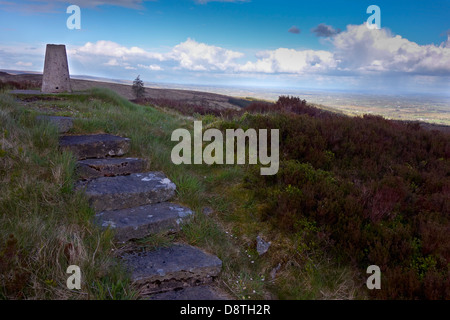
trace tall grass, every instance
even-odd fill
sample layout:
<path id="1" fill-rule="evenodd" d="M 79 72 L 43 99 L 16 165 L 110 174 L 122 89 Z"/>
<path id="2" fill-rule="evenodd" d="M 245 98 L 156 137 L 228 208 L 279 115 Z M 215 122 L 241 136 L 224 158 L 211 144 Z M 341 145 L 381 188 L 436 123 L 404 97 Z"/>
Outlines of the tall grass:
<path id="1" fill-rule="evenodd" d="M 56 127 L 44 122 L 36 122 L 33 113 L 24 109 L 9 96 L 1 93 L 0 98 L 0 284 L 0 297 L 5 299 L 120 299 L 133 298 L 133 292 L 129 287 L 127 276 L 110 254 L 112 247 L 112 234 L 100 232 L 92 223 L 93 213 L 83 195 L 74 192 L 72 187 L 75 162 L 71 154 L 58 151 L 58 133 Z M 82 278 L 82 290 L 67 290 L 66 281 L 69 276 L 65 271 L 69 265 L 77 265 L 81 268 Z"/>

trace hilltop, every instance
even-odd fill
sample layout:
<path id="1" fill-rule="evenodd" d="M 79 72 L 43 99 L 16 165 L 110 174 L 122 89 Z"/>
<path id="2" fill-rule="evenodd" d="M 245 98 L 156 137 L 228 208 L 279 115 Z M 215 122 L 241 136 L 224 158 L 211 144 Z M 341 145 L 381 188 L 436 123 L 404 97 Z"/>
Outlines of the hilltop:
<path id="1" fill-rule="evenodd" d="M 250 104 L 246 100 L 225 95 L 206 92 L 188 90 L 168 89 L 146 87 L 146 92 L 145 97 L 151 97 L 154 99 L 168 99 L 194 105 L 201 105 L 219 110 L 228 109 L 238 109 L 243 105 Z M 109 89 L 128 99 L 133 99 L 134 95 L 130 84 L 126 84 L 110 81 L 104 81 L 85 79 L 79 79 L 71 78 L 72 90 L 81 92 L 95 87 Z M 0 72 L 0 81 L 6 83 L 10 82 L 12 86 L 23 89 L 40 88 L 42 81 L 42 74 L 36 73 L 30 73 L 12 74 L 5 72 Z"/>

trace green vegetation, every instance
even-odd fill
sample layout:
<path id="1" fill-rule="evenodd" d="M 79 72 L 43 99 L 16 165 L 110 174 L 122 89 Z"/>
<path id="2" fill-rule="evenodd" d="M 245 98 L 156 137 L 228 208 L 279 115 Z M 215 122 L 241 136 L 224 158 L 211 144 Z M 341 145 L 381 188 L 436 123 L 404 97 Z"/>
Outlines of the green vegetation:
<path id="1" fill-rule="evenodd" d="M 19 299 L 124 299 L 133 298 L 134 293 L 129 287 L 127 278 L 115 260 L 110 255 L 112 234 L 102 233 L 90 223 L 93 213 L 82 195 L 74 193 L 72 189 L 75 161 L 70 154 L 58 151 L 58 133 L 55 127 L 34 121 L 36 113 L 23 108 L 8 95 L 0 94 L 0 101 L 0 229 L 0 298 Z M 66 268 L 72 264 L 78 265 L 83 269 L 83 289 L 79 291 L 69 291 L 66 286 Z"/>
<path id="2" fill-rule="evenodd" d="M 389 121 L 377 116 L 365 116 L 361 118 L 352 118 L 315 110 L 296 98 L 280 97 L 273 113 L 268 108 L 265 114 L 249 114 L 232 122 L 238 127 L 280 129 L 282 158 L 278 175 L 266 177 L 260 176 L 257 168 L 251 168 L 244 179 L 246 187 L 252 191 L 254 198 L 264 204 L 258 211 L 259 218 L 271 222 L 275 228 L 299 237 L 299 252 L 313 251 L 318 247 L 324 249 L 337 260 L 352 264 L 361 270 L 370 265 L 378 265 L 382 272 L 382 289 L 369 292 L 372 297 L 383 299 L 449 299 L 450 249 L 449 219 L 450 207 L 450 137 L 442 133 L 422 130 L 418 125 Z"/>
<path id="3" fill-rule="evenodd" d="M 135 297 L 126 274 L 113 254 L 127 249 L 116 246 L 110 233 L 102 233 L 92 225 L 92 212 L 83 196 L 72 191 L 74 161 L 70 155 L 58 152 L 58 135 L 54 127 L 34 121 L 35 115 L 41 113 L 76 117 L 71 134 L 106 132 L 131 138 L 132 146 L 130 155 L 149 159 L 148 170 L 162 170 L 177 186 L 177 202 L 188 206 L 196 212 L 194 219 L 177 235 L 157 234 L 135 244 L 150 249 L 181 241 L 201 247 L 217 255 L 223 262 L 223 270 L 217 283 L 238 299 L 319 299 L 390 298 L 448 298 L 449 247 L 448 230 L 450 177 L 448 136 L 422 130 L 416 126 L 393 123 L 378 117 L 351 118 L 322 111 L 307 105 L 305 101 L 284 97 L 276 104 L 258 103 L 250 105 L 241 112 L 218 114 L 206 110 L 184 117 L 181 104 L 175 104 L 175 112 L 149 106 L 136 105 L 108 90 L 94 89 L 86 94 L 63 95 L 17 96 L 27 102 L 27 110 L 7 94 L 0 94 L 0 180 L 0 277 L 2 298 L 73 299 L 122 299 Z M 173 165 L 169 155 L 176 142 L 171 141 L 171 133 L 178 128 L 193 129 L 193 118 L 203 121 L 205 126 L 221 128 L 280 128 L 280 171 L 277 176 L 261 177 L 257 166 Z M 77 264 L 84 270 L 83 287 L 80 292 L 67 291 L 65 268 L 70 264 Z M 365 288 L 366 269 L 371 263 L 381 266 L 384 291 L 371 292 Z M 268 252 L 260 257 L 256 250 L 256 235 L 272 243 Z M 203 214 L 203 207 L 211 207 L 215 212 L 208 216 Z"/>

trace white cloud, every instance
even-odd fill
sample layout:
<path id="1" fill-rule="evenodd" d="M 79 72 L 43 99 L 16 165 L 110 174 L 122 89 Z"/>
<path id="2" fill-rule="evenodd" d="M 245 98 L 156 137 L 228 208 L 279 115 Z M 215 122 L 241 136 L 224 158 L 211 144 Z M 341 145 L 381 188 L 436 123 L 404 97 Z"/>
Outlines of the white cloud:
<path id="1" fill-rule="evenodd" d="M 386 29 L 370 29 L 363 25 L 349 25 L 345 31 L 335 36 L 331 41 L 334 46 L 335 59 L 341 61 L 338 68 L 354 72 L 369 72 L 373 71 L 382 72 L 416 73 L 421 74 L 450 74 L 450 49 L 443 44 L 439 46 L 433 45 L 419 45 L 398 35 L 393 35 Z"/>
<path id="2" fill-rule="evenodd" d="M 102 58 L 101 64 L 112 67 L 132 67 L 143 68 L 154 71 L 163 70 L 185 70 L 201 72 L 250 73 L 265 73 L 270 74 L 281 73 L 302 74 L 306 73 L 333 74 L 343 73 L 347 74 L 390 73 L 437 75 L 441 74 L 450 75 L 450 49 L 448 41 L 439 46 L 433 45 L 419 45 L 398 35 L 393 35 L 386 29 L 370 29 L 364 25 L 349 25 L 346 30 L 327 40 L 334 46 L 330 51 L 320 50 L 298 50 L 286 48 L 280 48 L 273 50 L 260 51 L 255 55 L 256 60 L 239 61 L 245 57 L 243 53 L 199 42 L 189 38 L 185 41 L 162 53 L 144 49 L 139 47 L 126 47 L 114 42 L 102 40 L 95 43 L 89 42 L 82 46 L 68 51 L 71 59 L 76 59 L 84 63 L 96 61 Z"/>
<path id="3" fill-rule="evenodd" d="M 68 55 L 69 63 L 78 74 L 94 74 L 111 75 L 129 70 L 143 70 L 151 72 L 163 71 L 160 75 L 186 75 L 194 77 L 230 76 L 237 77 L 270 77 L 275 80 L 279 74 L 284 78 L 297 75 L 334 76 L 369 76 L 373 75 L 426 76 L 443 76 L 441 81 L 446 81 L 450 75 L 450 40 L 438 45 L 420 45 L 398 35 L 393 35 L 386 29 L 369 29 L 364 25 L 349 25 L 344 31 L 326 40 L 330 45 L 330 50 L 298 50 L 290 48 L 282 48 L 260 51 L 253 57 L 237 51 L 196 41 L 190 38 L 164 51 L 132 46 L 127 47 L 112 41 L 102 40 L 95 42 L 88 42 L 81 46 L 68 46 Z M 25 67 L 29 70 L 42 70 L 45 51 L 45 43 L 34 47 L 26 45 L 4 46 L 0 44 L 0 65 L 4 68 Z"/>
<path id="4" fill-rule="evenodd" d="M 258 52 L 257 56 L 258 60 L 255 62 L 248 62 L 244 65 L 240 67 L 240 71 L 249 72 L 278 73 L 293 73 L 316 72 L 323 72 L 335 68 L 337 63 L 334 58 L 331 52 L 320 50 L 297 50 L 284 48 L 280 48 L 275 50 Z"/>
<path id="5" fill-rule="evenodd" d="M 236 66 L 233 60 L 243 57 L 243 53 L 238 52 L 221 48 L 222 47 L 213 46 L 197 42 L 189 38 L 184 42 L 179 44 L 174 47 L 171 52 L 166 55 L 166 58 L 179 62 L 179 67 L 185 69 L 197 71 L 218 71 L 216 70 L 224 71 Z"/>
<path id="6" fill-rule="evenodd" d="M 137 47 L 124 47 L 115 42 L 102 40 L 95 43 L 89 42 L 80 47 L 69 50 L 69 56 L 74 59 L 84 63 L 97 64 L 99 59 L 108 60 L 104 65 L 113 67 L 118 66 L 130 66 L 130 64 L 151 70 L 163 70 L 161 66 L 150 62 L 164 62 L 169 66 L 180 69 L 185 69 L 195 71 L 225 71 L 236 67 L 234 60 L 243 56 L 243 53 L 225 49 L 219 47 L 197 42 L 191 39 L 187 39 L 186 41 L 175 46 L 169 51 L 165 53 L 159 53 L 150 51 Z"/>
<path id="7" fill-rule="evenodd" d="M 104 64 L 104 65 L 109 66 L 119 66 L 119 64 L 117 60 L 118 59 L 110 59 L 109 61 Z"/>
<path id="8" fill-rule="evenodd" d="M 139 69 L 140 68 L 147 69 L 153 71 L 161 71 L 164 69 L 160 66 L 155 64 L 148 65 L 138 64 Z"/>
<path id="9" fill-rule="evenodd" d="M 450 75 L 450 39 L 438 46 L 434 45 L 419 45 L 398 35 L 392 35 L 388 29 L 370 29 L 363 23 L 362 25 L 349 25 L 345 31 L 336 34 L 328 40 L 333 46 L 331 51 L 315 50 L 297 50 L 284 48 L 268 51 L 262 51 L 258 53 L 256 62 L 247 62 L 238 69 L 243 72 L 282 73 L 302 74 L 307 73 L 322 73 L 354 75 L 372 73 L 420 74 L 425 75 Z"/>
<path id="10" fill-rule="evenodd" d="M 110 41 L 100 40 L 95 43 L 87 42 L 84 46 L 69 50 L 69 54 L 77 58 L 98 56 L 119 58 L 125 60 L 132 58 L 162 59 L 163 59 L 162 55 L 157 53 L 149 52 L 141 48 L 133 46 L 129 48 L 122 46 L 117 43 Z"/>
<path id="11" fill-rule="evenodd" d="M 14 64 L 18 66 L 29 67 L 33 65 L 32 62 L 27 62 L 19 61 Z"/>

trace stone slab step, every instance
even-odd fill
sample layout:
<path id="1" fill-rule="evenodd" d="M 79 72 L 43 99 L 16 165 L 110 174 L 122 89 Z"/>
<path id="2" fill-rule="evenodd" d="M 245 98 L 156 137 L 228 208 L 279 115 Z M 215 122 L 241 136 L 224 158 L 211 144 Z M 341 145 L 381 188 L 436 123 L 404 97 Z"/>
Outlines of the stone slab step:
<path id="1" fill-rule="evenodd" d="M 152 295 L 147 300 L 189 300 L 193 301 L 200 300 L 229 300 L 233 299 L 229 295 L 222 291 L 209 285 L 205 285 L 199 286 L 192 287 L 160 293 Z"/>
<path id="2" fill-rule="evenodd" d="M 60 147 L 64 150 L 68 150 L 73 152 L 76 158 L 80 160 L 90 158 L 101 158 L 115 156 L 121 156 L 127 153 L 130 148 L 130 139 L 108 134 L 97 134 L 93 135 L 76 135 L 62 136 L 59 141 Z"/>
<path id="3" fill-rule="evenodd" d="M 137 173 L 142 172 L 145 168 L 147 162 L 143 159 L 135 158 L 107 158 L 103 159 L 90 159 L 82 160 L 78 161 L 77 166 L 77 170 L 78 176 L 82 179 L 90 179 L 102 177 L 109 177 L 121 175 L 127 175 L 133 173 Z"/>
<path id="4" fill-rule="evenodd" d="M 35 119 L 42 121 L 48 121 L 53 124 L 58 128 L 59 133 L 65 133 L 69 131 L 69 130 L 73 128 L 73 118 L 69 117 L 57 116 L 42 115 L 38 115 Z"/>
<path id="5" fill-rule="evenodd" d="M 166 231 L 179 231 L 183 223 L 185 223 L 192 217 L 193 213 L 189 208 L 173 203 L 163 202 L 149 205 L 112 211 L 104 211 L 95 215 L 95 223 L 104 228 L 111 227 L 115 232 L 115 237 L 117 241 L 124 242 L 133 239 L 138 239 L 143 238 L 151 234 Z"/>
<path id="6" fill-rule="evenodd" d="M 90 205 L 96 212 L 116 210 L 141 206 L 154 203 L 169 201 L 175 195 L 176 185 L 161 172 L 148 172 L 146 173 L 136 173 L 125 176 L 107 177 L 102 177 L 78 184 L 77 189 L 83 188 L 89 200 Z"/>
<path id="7" fill-rule="evenodd" d="M 197 248 L 183 244 L 176 244 L 168 248 L 161 248 L 154 251 L 147 252 L 124 254 L 122 258 L 131 274 L 131 278 L 134 284 L 140 292 L 141 296 L 183 288 L 211 283 L 216 276 L 221 272 L 222 262 L 218 257 L 207 253 Z"/>

